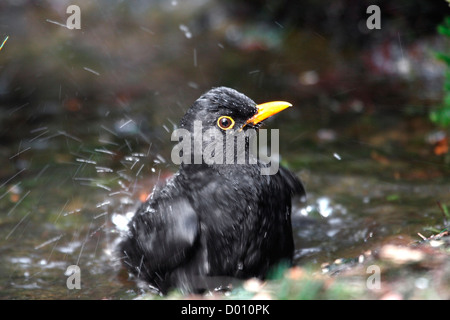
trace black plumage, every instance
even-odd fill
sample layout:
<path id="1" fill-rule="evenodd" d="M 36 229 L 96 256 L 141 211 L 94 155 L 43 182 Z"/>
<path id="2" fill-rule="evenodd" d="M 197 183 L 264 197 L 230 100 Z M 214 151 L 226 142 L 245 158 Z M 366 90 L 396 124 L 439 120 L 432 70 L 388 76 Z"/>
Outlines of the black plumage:
<path id="1" fill-rule="evenodd" d="M 163 293 L 174 286 L 185 292 L 195 292 L 227 285 L 233 280 L 254 277 L 264 278 L 269 270 L 281 262 L 292 264 L 294 245 L 291 223 L 291 199 L 294 195 L 303 196 L 305 192 L 302 184 L 296 176 L 281 166 L 277 173 L 272 175 L 261 175 L 261 168 L 266 165 L 261 162 L 252 165 L 249 160 L 244 164 L 194 164 L 182 163 L 179 170 L 164 186 L 155 188 L 149 200 L 141 205 L 129 225 L 129 231 L 119 248 L 124 263 L 133 274 Z M 218 119 L 223 115 L 234 120 L 233 132 L 243 131 L 260 126 L 260 121 L 248 121 L 260 111 L 256 103 L 244 95 L 230 88 L 220 87 L 209 91 L 196 100 L 180 122 L 180 127 L 192 132 L 194 121 L 201 121 L 204 130 L 218 127 Z M 219 128 L 223 135 L 231 133 Z"/>

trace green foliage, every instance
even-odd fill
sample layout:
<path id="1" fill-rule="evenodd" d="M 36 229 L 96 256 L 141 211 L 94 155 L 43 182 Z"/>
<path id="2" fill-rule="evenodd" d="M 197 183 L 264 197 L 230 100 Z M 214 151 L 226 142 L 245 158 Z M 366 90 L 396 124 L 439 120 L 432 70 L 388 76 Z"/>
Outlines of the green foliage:
<path id="1" fill-rule="evenodd" d="M 444 91 L 444 98 L 441 104 L 434 110 L 430 114 L 430 119 L 435 123 L 443 127 L 450 127 L 450 55 L 447 53 L 443 53 L 441 52 L 436 54 L 437 58 L 445 63 L 447 67 L 445 74 Z M 450 38 L 450 16 L 447 16 L 442 24 L 437 27 L 438 33 L 446 37 Z"/>
<path id="2" fill-rule="evenodd" d="M 442 212 L 443 212 L 445 217 L 448 218 L 450 218 L 450 211 L 445 204 L 441 204 Z"/>

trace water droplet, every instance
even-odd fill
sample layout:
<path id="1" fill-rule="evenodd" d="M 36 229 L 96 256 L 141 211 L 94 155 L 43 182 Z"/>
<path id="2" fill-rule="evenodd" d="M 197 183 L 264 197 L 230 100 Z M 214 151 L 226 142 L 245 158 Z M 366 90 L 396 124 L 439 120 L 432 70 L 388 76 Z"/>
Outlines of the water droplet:
<path id="1" fill-rule="evenodd" d="M 337 160 L 341 160 L 341 156 L 339 154 L 335 153 L 333 153 L 333 155 Z"/>
<path id="2" fill-rule="evenodd" d="M 185 25 L 181 24 L 179 27 L 180 30 L 185 34 L 186 38 L 190 39 L 191 37 L 192 39 L 192 34 L 188 27 Z"/>

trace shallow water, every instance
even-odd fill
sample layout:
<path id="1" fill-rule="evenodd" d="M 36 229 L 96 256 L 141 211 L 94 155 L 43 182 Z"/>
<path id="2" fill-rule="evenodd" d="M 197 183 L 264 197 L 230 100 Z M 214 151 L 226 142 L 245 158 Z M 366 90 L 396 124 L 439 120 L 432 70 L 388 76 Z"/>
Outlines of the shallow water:
<path id="1" fill-rule="evenodd" d="M 0 205 L 4 213 L 0 221 L 0 244 L 2 260 L 0 267 L 0 298 L 18 298 L 33 299 L 46 298 L 77 298 L 100 299 L 136 298 L 140 292 L 135 283 L 129 280 L 113 250 L 120 233 L 139 201 L 146 198 L 155 182 L 170 176 L 175 167 L 167 163 L 161 153 L 132 152 L 118 156 L 119 143 L 113 148 L 105 146 L 87 146 L 85 138 L 72 142 L 64 137 L 61 144 L 73 151 L 76 144 L 83 145 L 75 152 L 28 151 L 36 154 L 29 159 L 52 157 L 40 170 L 27 170 L 16 176 L 9 177 L 9 181 L 2 186 Z M 418 239 L 417 233 L 427 234 L 429 226 L 441 230 L 444 226 L 443 216 L 436 202 L 448 203 L 450 183 L 443 177 L 437 181 L 407 181 L 390 174 L 391 169 L 366 158 L 366 167 L 377 167 L 385 174 L 371 175 L 369 168 L 366 174 L 359 172 L 363 164 L 364 153 L 357 147 L 355 152 L 348 148 L 337 159 L 332 153 L 326 161 L 315 149 L 304 153 L 304 159 L 329 162 L 322 170 L 305 166 L 288 157 L 282 159 L 303 178 L 308 194 L 307 203 L 295 202 L 292 216 L 296 245 L 295 262 L 300 265 L 319 265 L 340 258 L 354 258 L 387 242 L 408 243 Z M 81 272 L 81 290 L 68 290 L 66 269 L 71 265 L 79 265 Z M 352 172 L 352 160 L 357 168 Z M 407 167 L 412 164 L 407 161 L 403 165 Z"/>
<path id="2" fill-rule="evenodd" d="M 215 1 L 201 1 L 191 6 L 172 1 L 171 5 L 140 4 L 139 8 L 113 4 L 86 7 L 82 31 L 75 33 L 47 20 L 62 21 L 65 13 L 61 6 L 17 6 L 11 1 L 1 5 L 10 10 L 3 25 L 10 36 L 0 54 L 2 66 L 0 124 L 0 299 L 128 299 L 138 297 L 141 291 L 122 268 L 114 249 L 124 225 L 141 199 L 145 200 L 156 182 L 168 178 L 177 169 L 170 161 L 170 134 L 187 108 L 200 94 L 214 86 L 225 85 L 238 89 L 259 103 L 271 100 L 287 100 L 295 106 L 275 117 L 266 127 L 280 129 L 280 151 L 282 162 L 303 179 L 308 195 L 307 204 L 295 202 L 292 216 L 296 246 L 295 263 L 314 267 L 341 258 L 355 259 L 368 250 L 374 250 L 384 243 L 409 243 L 445 227 L 445 220 L 437 202 L 450 205 L 450 170 L 445 155 L 435 155 L 430 137 L 440 132 L 427 121 L 427 112 L 440 100 L 443 77 L 442 66 L 429 53 L 443 48 L 443 43 L 431 35 L 415 39 L 412 30 L 396 30 L 394 39 L 384 28 L 369 46 L 343 45 L 345 29 L 322 35 L 313 29 L 284 26 L 270 17 L 257 22 L 219 13 L 225 10 Z M 81 289 L 68 289 L 66 269 L 77 264 L 81 271 Z"/>

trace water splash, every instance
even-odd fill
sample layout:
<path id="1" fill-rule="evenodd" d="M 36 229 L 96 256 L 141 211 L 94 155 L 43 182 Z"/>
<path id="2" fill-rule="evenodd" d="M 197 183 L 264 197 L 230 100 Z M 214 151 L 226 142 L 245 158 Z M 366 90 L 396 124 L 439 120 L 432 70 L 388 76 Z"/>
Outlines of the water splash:
<path id="1" fill-rule="evenodd" d="M 183 32 L 187 39 L 191 39 L 192 38 L 192 34 L 188 27 L 185 25 L 181 24 L 179 27 L 179 29 Z"/>

